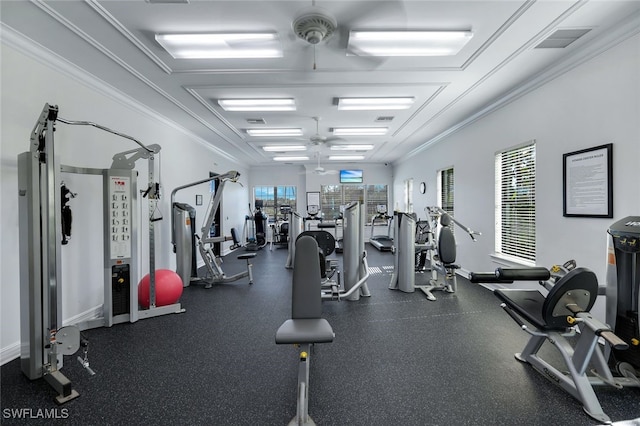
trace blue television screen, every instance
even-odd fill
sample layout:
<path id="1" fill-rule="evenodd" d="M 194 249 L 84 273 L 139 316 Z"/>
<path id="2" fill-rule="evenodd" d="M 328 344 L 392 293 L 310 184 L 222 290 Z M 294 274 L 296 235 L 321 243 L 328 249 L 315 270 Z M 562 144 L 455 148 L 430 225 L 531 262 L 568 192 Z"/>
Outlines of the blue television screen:
<path id="1" fill-rule="evenodd" d="M 363 183 L 363 170 L 340 170 L 340 183 Z"/>

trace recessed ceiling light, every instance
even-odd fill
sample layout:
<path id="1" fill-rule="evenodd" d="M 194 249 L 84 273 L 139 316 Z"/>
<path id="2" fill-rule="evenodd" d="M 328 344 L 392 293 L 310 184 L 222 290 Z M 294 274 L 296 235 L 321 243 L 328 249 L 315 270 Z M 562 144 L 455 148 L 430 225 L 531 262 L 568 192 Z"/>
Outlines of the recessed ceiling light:
<path id="1" fill-rule="evenodd" d="M 414 102 L 415 97 L 365 97 L 363 98 L 338 98 L 338 110 L 397 110 L 410 108 Z"/>
<path id="2" fill-rule="evenodd" d="M 302 145 L 266 145 L 268 146 L 263 146 L 262 149 L 267 152 L 277 152 L 298 151 L 306 151 L 306 146 Z"/>
<path id="3" fill-rule="evenodd" d="M 216 102 L 226 111 L 292 111 L 296 110 L 295 100 L 292 98 L 274 98 L 270 99 L 220 99 Z"/>
<path id="4" fill-rule="evenodd" d="M 388 131 L 388 127 L 351 127 L 349 128 L 333 128 L 332 131 L 334 135 L 339 136 L 378 136 L 385 135 Z"/>
<path id="5" fill-rule="evenodd" d="M 364 155 L 336 155 L 332 156 L 329 156 L 328 159 L 330 160 L 334 160 L 338 161 L 343 160 L 343 161 L 358 160 L 362 160 L 365 158 Z"/>
<path id="6" fill-rule="evenodd" d="M 277 156 L 272 159 L 275 161 L 308 161 L 310 157 L 306 156 Z"/>
<path id="7" fill-rule="evenodd" d="M 264 32 L 260 33 L 215 33 L 193 34 L 156 34 L 155 39 L 174 59 L 217 59 L 240 58 L 279 58 L 283 56 L 282 48 L 277 33 L 271 32 Z"/>
<path id="8" fill-rule="evenodd" d="M 472 31 L 364 31 L 352 30 L 349 34 L 349 38 L 347 50 L 347 55 L 364 56 L 444 56 L 457 54 L 473 36 Z"/>
<path id="9" fill-rule="evenodd" d="M 288 136 L 302 136 L 303 133 L 301 128 L 262 128 L 260 129 L 246 129 L 246 132 L 251 136 L 265 137 Z"/>
<path id="10" fill-rule="evenodd" d="M 371 144 L 353 144 L 351 145 L 333 145 L 329 148 L 332 150 L 341 151 L 347 151 L 351 150 L 355 151 L 372 150 L 375 146 Z"/>

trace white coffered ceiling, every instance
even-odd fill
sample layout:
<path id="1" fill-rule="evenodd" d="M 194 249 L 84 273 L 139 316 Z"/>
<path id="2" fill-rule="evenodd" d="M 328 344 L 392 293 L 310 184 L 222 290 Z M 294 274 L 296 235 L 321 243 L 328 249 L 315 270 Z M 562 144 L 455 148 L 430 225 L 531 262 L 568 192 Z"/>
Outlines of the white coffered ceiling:
<path id="1" fill-rule="evenodd" d="M 24 35 L 99 78 L 163 116 L 175 122 L 238 161 L 251 165 L 274 164 L 272 157 L 283 154 L 260 149 L 267 144 L 308 144 L 311 165 L 315 151 L 324 159 L 329 156 L 328 144 L 314 145 L 308 141 L 317 132 L 314 117 L 320 117 L 319 134 L 330 138 L 332 127 L 389 126 L 386 136 L 344 137 L 331 144 L 373 144 L 376 148 L 366 152 L 364 162 L 393 162 L 469 122 L 492 106 L 511 99 L 553 71 L 567 67 L 620 36 L 640 13 L 640 1 L 526 1 L 520 0 L 472 1 L 318 1 L 314 4 L 332 14 L 339 28 L 328 40 L 319 44 L 315 47 L 295 36 L 291 22 L 313 4 L 310 0 L 272 1 L 184 1 L 180 2 L 132 0 L 40 1 L 0 1 L 3 29 Z M 457 55 L 433 57 L 363 57 L 346 55 L 348 32 L 354 29 L 388 29 L 471 30 L 474 36 Z M 155 34 L 178 32 L 239 32 L 264 30 L 278 34 L 284 57 L 268 59 L 174 59 L 155 41 Z M 287 97 L 296 99 L 297 110 L 288 112 L 226 112 L 218 104 L 217 99 Z M 389 97 L 410 96 L 416 99 L 410 109 L 383 111 L 339 111 L 335 104 L 337 97 Z M 557 30 L 588 29 L 586 34 L 564 48 L 535 48 Z M 245 129 L 267 127 L 302 127 L 303 138 L 261 138 L 249 136 Z M 263 119 L 265 124 L 252 124 L 251 119 Z M 375 121 L 380 117 L 388 117 L 384 123 Z"/>

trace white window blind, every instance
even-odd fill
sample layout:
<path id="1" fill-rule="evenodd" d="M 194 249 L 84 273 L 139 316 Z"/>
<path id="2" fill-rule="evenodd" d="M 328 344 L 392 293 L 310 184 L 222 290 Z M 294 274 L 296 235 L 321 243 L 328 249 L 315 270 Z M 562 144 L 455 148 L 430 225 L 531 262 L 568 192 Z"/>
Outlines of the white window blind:
<path id="1" fill-rule="evenodd" d="M 449 168 L 440 171 L 440 198 L 440 207 L 445 211 L 452 216 L 454 216 L 454 168 Z"/>
<path id="2" fill-rule="evenodd" d="M 515 260 L 527 263 L 535 263 L 536 258 L 535 211 L 535 183 L 536 171 L 535 140 L 523 146 L 497 153 L 495 160 L 495 193 L 496 205 L 495 209 L 496 225 L 495 233 L 496 253 L 515 258 Z"/>
<path id="3" fill-rule="evenodd" d="M 371 219 L 376 213 L 376 205 L 381 204 L 388 205 L 388 192 L 387 185 L 321 185 L 321 210 L 325 219 L 335 219 L 340 217 L 340 206 L 356 201 L 366 206 L 366 223 L 370 223 Z"/>

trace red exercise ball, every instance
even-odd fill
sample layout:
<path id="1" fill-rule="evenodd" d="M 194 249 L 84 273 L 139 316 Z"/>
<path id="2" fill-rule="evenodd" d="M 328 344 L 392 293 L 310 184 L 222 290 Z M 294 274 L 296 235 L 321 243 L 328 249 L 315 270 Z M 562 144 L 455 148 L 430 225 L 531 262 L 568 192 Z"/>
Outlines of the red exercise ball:
<path id="1" fill-rule="evenodd" d="M 160 269 L 155 271 L 155 285 L 156 307 L 175 304 L 180 298 L 183 291 L 183 285 L 181 277 L 173 271 L 166 269 Z M 138 304 L 144 308 L 148 308 L 150 304 L 150 275 L 148 274 L 143 277 L 138 285 Z"/>

